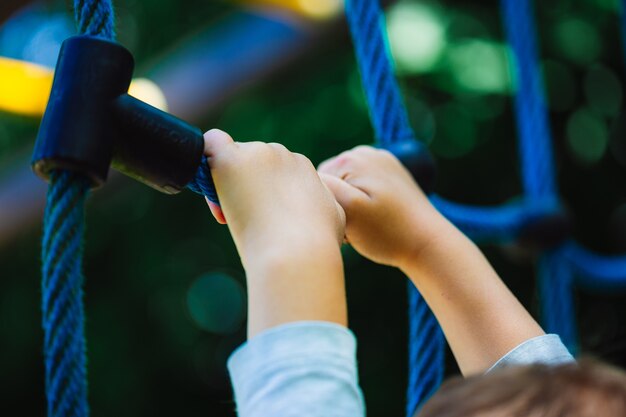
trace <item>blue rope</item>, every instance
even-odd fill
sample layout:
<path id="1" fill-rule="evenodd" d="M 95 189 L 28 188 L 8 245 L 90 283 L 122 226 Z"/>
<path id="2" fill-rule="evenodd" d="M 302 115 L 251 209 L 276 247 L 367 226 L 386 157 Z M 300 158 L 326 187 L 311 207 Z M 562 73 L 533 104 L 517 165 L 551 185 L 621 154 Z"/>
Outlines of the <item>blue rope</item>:
<path id="1" fill-rule="evenodd" d="M 384 17 L 377 0 L 347 0 L 346 5 L 346 15 L 352 36 L 363 85 L 367 98 L 371 119 L 377 140 L 383 145 L 407 139 L 414 140 L 415 136 L 410 124 L 405 106 L 395 77 L 385 36 L 385 28 Z"/>
<path id="2" fill-rule="evenodd" d="M 520 139 L 519 143 L 524 187 L 527 198 L 530 203 L 543 200 L 545 204 L 556 204 L 556 185 L 547 112 L 542 87 L 530 0 L 502 0 L 502 8 L 508 40 L 512 47 L 517 78 L 516 111 Z M 602 256 L 588 251 L 573 242 L 568 242 L 542 255 L 539 264 L 539 282 L 542 305 L 542 320 L 547 331 L 558 333 L 569 348 L 575 352 L 577 340 L 573 302 L 573 282 L 589 288 L 626 288 L 626 256 Z M 622 0 L 622 32 L 626 51 L 626 0 Z"/>
<path id="3" fill-rule="evenodd" d="M 577 331 L 575 323 L 575 316 L 573 303 L 572 272 L 568 260 L 563 257 L 560 248 L 546 252 L 540 256 L 538 268 L 538 281 L 540 295 L 542 323 L 546 332 L 559 334 L 563 342 L 571 352 L 575 353 L 577 349 Z"/>
<path id="4" fill-rule="evenodd" d="M 203 156 L 199 167 L 194 178 L 186 187 L 190 190 L 206 197 L 212 202 L 219 205 L 219 200 L 213 181 L 211 172 L 209 168 L 206 156 Z"/>
<path id="5" fill-rule="evenodd" d="M 42 303 L 44 339 L 44 353 L 47 411 L 49 417 L 74 416 L 88 416 L 86 372 L 86 361 L 84 331 L 84 317 L 82 285 L 82 252 L 84 205 L 89 189 L 89 182 L 82 176 L 66 171 L 52 171 L 51 175 L 44 218 L 44 231 L 42 243 Z"/>
<path id="6" fill-rule="evenodd" d="M 84 206 L 90 185 L 85 177 L 69 171 L 57 170 L 50 173 L 50 182 L 44 219 L 42 246 L 42 325 L 44 332 L 44 352 L 47 411 L 48 417 L 86 417 L 89 413 L 87 398 L 86 363 L 86 344 L 84 334 L 84 322 L 82 260 L 82 247 L 84 223 Z M 76 0 L 75 6 L 77 26 L 80 33 L 112 39 L 114 35 L 112 6 L 109 0 Z"/>
<path id="7" fill-rule="evenodd" d="M 346 5 L 346 14 L 352 36 L 363 85 L 367 99 L 371 118 L 377 140 L 383 146 L 399 141 L 415 139 L 394 73 L 385 37 L 385 29 L 382 11 L 377 0 L 347 0 Z M 441 382 L 444 370 L 443 351 L 444 341 L 436 319 L 417 290 L 410 286 L 409 295 L 409 382 L 407 390 L 407 416 L 412 416 L 420 405 L 434 392 Z"/>
<path id="8" fill-rule="evenodd" d="M 414 364 L 409 375 L 406 411 L 406 416 L 413 416 L 421 404 L 432 395 L 441 384 L 443 379 L 443 365 L 445 360 L 445 339 L 442 331 L 422 296 L 409 280 L 408 284 L 409 306 L 409 347 L 409 363 Z M 434 372 L 431 364 L 441 364 L 442 372 Z"/>
<path id="9" fill-rule="evenodd" d="M 458 228 L 475 241 L 480 242 L 493 242 L 506 243 L 514 240 L 526 226 L 535 220 L 542 218 L 555 212 L 559 208 L 554 204 L 541 202 L 519 201 L 499 206 L 489 207 L 465 205 L 449 201 L 433 194 L 430 199 L 433 204 L 440 212 L 454 223 Z"/>
<path id="10" fill-rule="evenodd" d="M 575 282 L 580 286 L 591 289 L 617 290 L 626 290 L 626 256 L 622 255 L 618 256 L 612 256 L 600 255 L 590 251 L 573 242 L 564 245 L 561 255 L 568 261 L 575 275 Z"/>
<path id="11" fill-rule="evenodd" d="M 115 24 L 114 12 L 111 0 L 74 0 L 74 14 L 77 27 L 78 33 L 86 35 L 101 37 L 107 39 L 115 39 L 115 32 L 114 28 Z"/>
<path id="12" fill-rule="evenodd" d="M 548 116 L 543 91 L 543 83 L 540 70 L 531 0 L 501 0 L 502 11 L 507 38 L 512 50 L 513 65 L 516 83 L 515 107 L 519 138 L 518 142 L 525 199 L 531 205 L 537 204 L 557 205 L 558 201 Z M 572 270 L 562 257 L 560 250 L 556 249 L 540 256 L 538 270 L 538 276 L 542 306 L 542 321 L 547 331 L 558 333 L 569 348 L 574 350 L 576 346 L 576 335 L 572 286 Z"/>
<path id="13" fill-rule="evenodd" d="M 520 154 L 523 183 L 525 194 L 530 200 L 556 200 L 556 188 L 550 132 L 543 90 L 543 84 L 538 59 L 535 30 L 533 23 L 531 0 L 502 0 L 502 10 L 508 42 L 512 48 L 513 68 L 516 92 L 515 99 L 516 120 L 520 139 L 518 143 Z"/>

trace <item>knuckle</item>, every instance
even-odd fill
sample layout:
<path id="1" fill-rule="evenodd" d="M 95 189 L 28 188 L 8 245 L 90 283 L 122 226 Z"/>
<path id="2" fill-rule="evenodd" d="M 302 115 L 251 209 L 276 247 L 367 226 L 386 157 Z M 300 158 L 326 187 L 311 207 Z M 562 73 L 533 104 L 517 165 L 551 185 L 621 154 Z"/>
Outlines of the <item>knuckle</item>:
<path id="1" fill-rule="evenodd" d="M 281 152 L 288 152 L 288 149 L 282 144 L 274 142 L 269 142 L 271 143 L 267 143 L 267 147 L 268 146 L 276 151 Z"/>

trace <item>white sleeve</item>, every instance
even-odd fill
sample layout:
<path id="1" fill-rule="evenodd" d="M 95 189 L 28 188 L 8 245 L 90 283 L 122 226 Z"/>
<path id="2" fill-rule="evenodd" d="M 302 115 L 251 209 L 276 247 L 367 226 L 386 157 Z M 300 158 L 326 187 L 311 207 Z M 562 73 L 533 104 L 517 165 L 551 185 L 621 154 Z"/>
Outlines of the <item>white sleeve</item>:
<path id="1" fill-rule="evenodd" d="M 516 365 L 526 365 L 538 363 L 553 365 L 575 362 L 574 358 L 563 344 L 558 335 L 554 334 L 548 334 L 529 339 L 517 346 L 497 361 L 487 372 L 507 366 Z"/>
<path id="2" fill-rule="evenodd" d="M 254 337 L 239 348 L 229 357 L 228 366 L 233 385 L 238 417 L 365 417 L 365 408 L 362 393 L 359 387 L 356 360 L 356 340 L 351 331 L 342 326 L 326 322 L 296 322 L 274 327 Z"/>

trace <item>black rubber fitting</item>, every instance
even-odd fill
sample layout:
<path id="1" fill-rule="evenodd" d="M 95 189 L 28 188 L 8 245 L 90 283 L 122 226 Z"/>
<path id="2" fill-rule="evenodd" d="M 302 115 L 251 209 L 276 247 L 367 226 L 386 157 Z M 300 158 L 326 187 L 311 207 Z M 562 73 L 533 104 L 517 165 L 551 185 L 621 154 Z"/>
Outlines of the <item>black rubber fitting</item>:
<path id="1" fill-rule="evenodd" d="M 542 250 L 554 247 L 566 240 L 571 235 L 572 227 L 572 217 L 570 212 L 564 206 L 559 206 L 551 209 L 536 213 L 535 215 L 531 215 L 521 229 L 518 238 L 518 243 L 529 248 Z"/>
<path id="2" fill-rule="evenodd" d="M 62 45 L 56 69 L 50 97 L 39 130 L 33 156 L 34 171 L 43 178 L 48 179 L 49 172 L 54 169 L 63 169 L 81 172 L 90 178 L 94 187 L 105 183 L 113 154 L 116 124 L 110 107 L 114 99 L 127 92 L 132 76 L 134 62 L 131 53 L 116 43 L 92 37 L 81 36 L 68 38 Z"/>
<path id="3" fill-rule="evenodd" d="M 384 148 L 392 153 L 405 167 L 409 171 L 425 193 L 429 194 L 433 192 L 434 188 L 436 173 L 436 167 L 434 159 L 426 147 L 421 143 L 413 139 L 398 141 L 384 146 Z"/>
<path id="4" fill-rule="evenodd" d="M 115 100 L 113 108 L 119 131 L 119 138 L 115 143 L 114 155 L 112 165 L 117 170 L 164 193 L 174 194 L 182 190 L 194 177 L 200 164 L 204 146 L 203 134 L 201 130 L 184 122 L 173 116 L 129 95 L 125 94 Z"/>
<path id="5" fill-rule="evenodd" d="M 49 101 L 39 130 L 32 161 L 35 173 L 48 180 L 50 170 L 63 169 L 81 172 L 90 179 L 94 187 L 102 185 L 106 180 L 110 166 L 164 193 L 173 194 L 182 190 L 193 178 L 201 161 L 204 145 L 202 131 L 127 94 L 132 76 L 134 62 L 130 52 L 117 43 L 89 36 L 78 36 L 67 39 L 62 45 Z"/>

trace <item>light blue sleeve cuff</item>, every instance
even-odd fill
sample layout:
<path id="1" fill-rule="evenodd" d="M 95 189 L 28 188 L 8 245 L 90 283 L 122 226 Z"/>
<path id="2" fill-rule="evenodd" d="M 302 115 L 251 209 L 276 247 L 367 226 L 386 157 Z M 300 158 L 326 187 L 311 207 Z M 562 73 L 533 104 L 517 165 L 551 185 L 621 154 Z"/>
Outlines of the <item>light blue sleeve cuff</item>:
<path id="1" fill-rule="evenodd" d="M 555 334 L 548 334 L 529 339 L 517 346 L 497 361 L 487 372 L 507 366 L 520 365 L 526 365 L 538 363 L 552 365 L 556 365 L 575 362 L 576 361 L 561 341 L 559 336 Z"/>
<path id="2" fill-rule="evenodd" d="M 234 391 L 238 415 L 244 417 L 358 417 L 366 415 L 363 397 L 359 387 L 356 359 L 356 339 L 349 329 L 333 323 L 311 321 L 290 323 L 267 330 L 252 338 L 233 353 L 229 359 L 228 366 Z"/>

